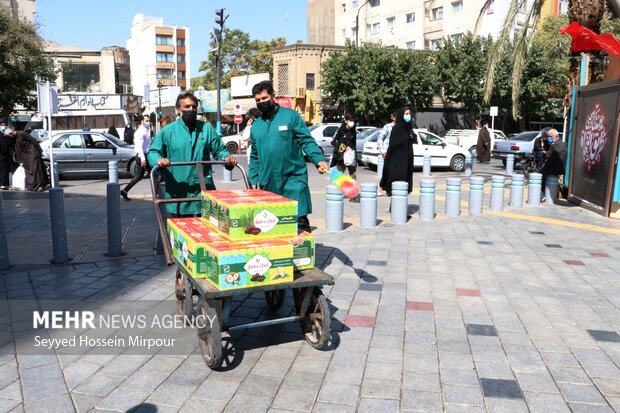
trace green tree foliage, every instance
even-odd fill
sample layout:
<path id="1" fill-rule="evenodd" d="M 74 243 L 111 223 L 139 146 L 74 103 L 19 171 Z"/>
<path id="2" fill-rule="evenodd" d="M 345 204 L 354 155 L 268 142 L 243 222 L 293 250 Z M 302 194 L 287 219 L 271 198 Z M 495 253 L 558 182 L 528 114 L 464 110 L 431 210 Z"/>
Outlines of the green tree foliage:
<path id="1" fill-rule="evenodd" d="M 221 50 L 221 83 L 223 88 L 230 87 L 230 77 L 253 73 L 272 72 L 272 49 L 285 45 L 285 39 L 281 37 L 268 41 L 252 40 L 249 34 L 237 29 L 224 29 Z M 216 89 L 216 73 L 215 54 L 211 52 L 208 60 L 202 61 L 199 70 L 205 75 L 191 79 L 192 89 L 202 85 L 206 89 Z M 212 39 L 210 48 L 216 50 L 216 44 Z"/>
<path id="2" fill-rule="evenodd" d="M 429 107 L 432 103 L 433 93 L 437 85 L 436 73 L 433 69 L 433 55 L 428 52 L 391 49 L 367 43 L 361 47 L 356 47 L 349 41 L 344 52 L 331 54 L 329 59 L 324 62 L 322 69 L 322 90 L 332 101 L 336 102 L 346 110 L 351 111 L 361 117 L 369 124 L 384 124 L 394 110 L 406 104 L 415 104 L 418 110 Z"/>
<path id="3" fill-rule="evenodd" d="M 53 62 L 44 53 L 43 41 L 36 31 L 34 25 L 24 20 L 14 20 L 5 8 L 0 7 L 0 63 L 0 103 L 0 114 L 7 115 L 11 113 L 18 104 L 30 109 L 36 107 L 36 96 L 32 93 L 36 88 L 37 81 L 45 81 L 55 79 Z"/>

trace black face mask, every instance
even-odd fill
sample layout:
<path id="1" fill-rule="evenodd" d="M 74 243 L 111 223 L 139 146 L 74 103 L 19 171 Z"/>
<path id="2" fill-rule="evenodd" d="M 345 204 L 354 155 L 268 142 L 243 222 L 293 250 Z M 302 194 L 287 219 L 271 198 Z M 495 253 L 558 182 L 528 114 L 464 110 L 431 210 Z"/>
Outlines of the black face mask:
<path id="1" fill-rule="evenodd" d="M 195 124 L 197 117 L 197 111 L 193 110 L 185 110 L 181 112 L 182 116 L 181 116 L 183 121 L 189 126 L 189 125 L 193 126 Z"/>
<path id="2" fill-rule="evenodd" d="M 258 110 L 261 111 L 262 115 L 267 118 L 271 117 L 271 116 L 274 112 L 276 107 L 275 103 L 271 98 L 270 100 L 262 102 L 257 103 L 256 105 Z"/>

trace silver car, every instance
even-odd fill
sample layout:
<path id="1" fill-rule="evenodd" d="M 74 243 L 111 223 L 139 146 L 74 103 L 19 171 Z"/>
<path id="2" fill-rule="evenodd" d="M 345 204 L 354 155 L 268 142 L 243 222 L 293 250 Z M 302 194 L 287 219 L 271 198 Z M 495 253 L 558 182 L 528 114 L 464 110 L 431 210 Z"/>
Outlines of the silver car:
<path id="1" fill-rule="evenodd" d="M 59 175 L 91 172 L 104 173 L 108 172 L 108 161 L 118 160 L 118 172 L 126 172 L 130 175 L 134 176 L 134 170 L 136 153 L 133 145 L 128 145 L 123 141 L 109 134 L 90 131 L 63 131 L 52 136 L 52 142 L 54 162 L 58 164 Z M 40 143 L 43 151 L 43 160 L 49 165 L 50 159 L 50 138 Z"/>

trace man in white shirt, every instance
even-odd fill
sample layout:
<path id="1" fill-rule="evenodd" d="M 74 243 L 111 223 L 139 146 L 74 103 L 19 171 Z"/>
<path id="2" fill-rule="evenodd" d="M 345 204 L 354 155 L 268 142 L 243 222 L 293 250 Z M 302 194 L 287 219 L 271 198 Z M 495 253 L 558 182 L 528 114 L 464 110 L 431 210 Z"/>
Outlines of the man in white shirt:
<path id="1" fill-rule="evenodd" d="M 128 193 L 133 186 L 138 182 L 143 179 L 145 171 L 151 171 L 146 159 L 146 153 L 148 153 L 152 141 L 151 132 L 151 126 L 150 117 L 145 114 L 142 118 L 141 124 L 134 133 L 134 145 L 136 152 L 135 163 L 136 161 L 135 175 L 132 179 L 120 193 L 123 198 L 128 201 L 132 200 L 128 197 Z"/>
<path id="2" fill-rule="evenodd" d="M 391 113 L 391 122 L 385 125 L 380 132 L 377 141 L 377 147 L 380 153 L 379 156 L 385 158 L 389 145 L 389 140 L 392 129 L 395 123 L 396 117 L 395 113 Z"/>

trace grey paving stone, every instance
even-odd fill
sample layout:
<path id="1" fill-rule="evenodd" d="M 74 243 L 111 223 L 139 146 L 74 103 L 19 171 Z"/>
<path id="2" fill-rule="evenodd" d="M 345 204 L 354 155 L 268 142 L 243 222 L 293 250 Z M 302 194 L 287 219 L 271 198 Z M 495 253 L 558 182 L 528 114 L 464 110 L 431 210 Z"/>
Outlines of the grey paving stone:
<path id="1" fill-rule="evenodd" d="M 563 397 L 558 393 L 543 393 L 523 391 L 525 399 L 529 408 L 532 413 L 547 413 L 556 412 L 558 413 L 571 412 Z"/>
<path id="2" fill-rule="evenodd" d="M 507 380 L 483 378 L 480 378 L 480 384 L 483 390 L 485 397 L 517 399 L 522 399 L 523 395 L 516 380 Z"/>
<path id="3" fill-rule="evenodd" d="M 403 371 L 410 372 L 439 373 L 439 365 L 437 357 L 421 357 L 409 356 L 405 355 L 403 363 Z"/>
<path id="4" fill-rule="evenodd" d="M 339 384 L 325 383 L 321 389 L 317 401 L 320 402 L 335 404 L 341 404 L 353 406 L 357 406 L 358 397 L 360 389 L 359 386 L 343 384 Z"/>
<path id="5" fill-rule="evenodd" d="M 352 413 L 356 412 L 356 406 L 350 406 L 338 404 L 322 403 L 316 403 L 312 411 L 314 413 Z"/>
<path id="6" fill-rule="evenodd" d="M 370 398 L 391 399 L 400 400 L 400 380 L 372 379 L 367 379 L 365 378 L 362 383 L 361 392 L 361 398 Z"/>
<path id="7" fill-rule="evenodd" d="M 77 411 L 77 413 L 84 413 L 89 412 L 104 398 L 99 396 L 89 395 L 77 393 L 72 393 L 71 396 Z"/>
<path id="8" fill-rule="evenodd" d="M 277 377 L 261 376 L 253 374 L 249 374 L 241 384 L 237 391 L 238 393 L 251 394 L 258 394 L 266 396 L 274 397 L 278 391 L 282 382 L 282 379 Z"/>
<path id="9" fill-rule="evenodd" d="M 331 365 L 326 374 L 324 379 L 324 383 L 338 384 L 349 385 L 353 385 L 357 386 L 361 384 L 364 373 L 364 366 L 357 366 L 349 367 L 337 365 Z"/>
<path id="10" fill-rule="evenodd" d="M 620 343 L 620 336 L 617 332 L 613 331 L 593 330 L 586 330 L 594 340 L 600 341 L 613 342 Z"/>
<path id="11" fill-rule="evenodd" d="M 197 387 L 164 382 L 146 399 L 146 403 L 152 403 L 156 405 L 163 404 L 180 408 L 196 389 Z"/>
<path id="12" fill-rule="evenodd" d="M 212 400 L 228 402 L 236 392 L 239 386 L 239 383 L 232 381 L 222 381 L 215 378 L 209 378 L 203 382 L 192 396 L 192 399 Z"/>
<path id="13" fill-rule="evenodd" d="M 444 403 L 452 403 L 473 406 L 484 406 L 482 393 L 479 386 L 444 385 L 442 390 Z"/>
<path id="14" fill-rule="evenodd" d="M 439 374 L 433 373 L 422 373 L 404 372 L 402 379 L 402 389 L 408 389 L 415 390 L 434 391 L 438 392 L 442 390 L 441 389 L 439 377 Z"/>
<path id="15" fill-rule="evenodd" d="M 493 325 L 473 324 L 466 324 L 467 334 L 471 335 L 488 336 L 497 336 L 497 332 Z"/>
<path id="16" fill-rule="evenodd" d="M 368 399 L 362 398 L 358 407 L 357 412 L 360 413 L 372 413 L 376 412 L 391 413 L 395 413 L 399 411 L 399 406 L 400 402 L 398 400 L 382 399 Z"/>
<path id="17" fill-rule="evenodd" d="M 25 402 L 24 409 L 28 412 L 38 413 L 39 412 L 69 412 L 74 411 L 74 407 L 71 399 L 68 394 L 64 394 L 42 400 L 33 402 Z"/>
<path id="18" fill-rule="evenodd" d="M 115 389 L 97 405 L 97 409 L 104 409 L 120 411 L 128 411 L 142 403 L 148 396 L 149 392 L 128 387 L 119 387 Z"/>
<path id="19" fill-rule="evenodd" d="M 569 405 L 572 411 L 576 413 L 586 412 L 589 413 L 611 413 L 615 411 L 607 405 L 592 404 L 574 403 L 570 403 Z"/>
<path id="20" fill-rule="evenodd" d="M 392 363 L 380 363 L 368 362 L 366 365 L 364 376 L 365 379 L 377 379 L 396 380 L 400 380 L 402 373 L 402 364 Z"/>
<path id="21" fill-rule="evenodd" d="M 487 406 L 487 412 L 492 413 L 518 413 L 522 412 L 524 413 L 529 411 L 524 401 L 516 399 L 494 398 L 485 398 L 486 408 Z"/>
<path id="22" fill-rule="evenodd" d="M 23 405 L 21 405 L 21 401 L 15 400 L 10 400 L 0 399 L 0 411 L 5 412 L 21 411 L 20 410 L 23 412 Z"/>
<path id="23" fill-rule="evenodd" d="M 183 406 L 179 411 L 179 413 L 218 413 L 223 412 L 226 406 L 227 402 L 209 400 L 207 403 L 205 400 L 197 399 L 189 399 Z"/>
<path id="24" fill-rule="evenodd" d="M 554 382 L 552 377 L 548 374 L 516 374 L 517 380 L 522 391 L 528 391 L 546 393 L 558 393 L 559 391 Z"/>
<path id="25" fill-rule="evenodd" d="M 242 394 L 236 394 L 228 404 L 223 412 L 266 412 L 268 409 L 272 398 L 266 396 Z"/>
<path id="26" fill-rule="evenodd" d="M 557 352 L 540 352 L 546 364 L 550 366 L 569 367 L 580 367 L 579 363 L 571 353 Z"/>
<path id="27" fill-rule="evenodd" d="M 441 412 L 442 408 L 441 397 L 440 393 L 411 390 L 402 390 L 401 410 L 408 410 L 432 412 Z"/>
<path id="28" fill-rule="evenodd" d="M 35 402 L 54 397 L 67 393 L 68 391 L 66 384 L 62 379 L 55 379 L 48 381 L 44 380 L 40 381 L 22 382 L 22 388 L 24 400 L 25 403 Z"/>
<path id="29" fill-rule="evenodd" d="M 586 384 L 558 383 L 558 386 L 565 399 L 570 403 L 588 403 L 605 404 L 606 402 L 595 386 Z"/>
<path id="30" fill-rule="evenodd" d="M 474 369 L 473 357 L 467 354 L 453 353 L 443 353 L 443 352 L 439 354 L 440 367 L 448 367 L 464 369 Z"/>
<path id="31" fill-rule="evenodd" d="M 283 387 L 278 391 L 272 404 L 272 407 L 279 409 L 297 411 L 311 411 L 314 405 L 318 393 L 318 389 L 303 387 Z"/>
<path id="32" fill-rule="evenodd" d="M 467 369 L 445 368 L 441 367 L 440 370 L 440 379 L 442 384 L 470 385 L 474 386 L 479 384 L 477 373 L 474 369 Z"/>
<path id="33" fill-rule="evenodd" d="M 620 397 L 620 380 L 611 379 L 603 378 L 592 378 L 594 383 L 603 396 L 607 398 L 612 397 Z"/>

